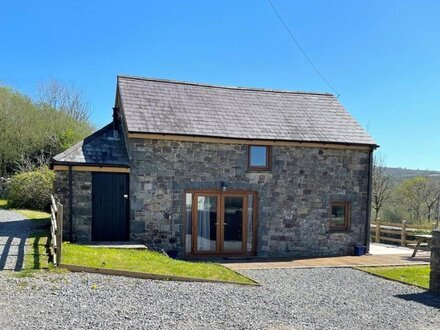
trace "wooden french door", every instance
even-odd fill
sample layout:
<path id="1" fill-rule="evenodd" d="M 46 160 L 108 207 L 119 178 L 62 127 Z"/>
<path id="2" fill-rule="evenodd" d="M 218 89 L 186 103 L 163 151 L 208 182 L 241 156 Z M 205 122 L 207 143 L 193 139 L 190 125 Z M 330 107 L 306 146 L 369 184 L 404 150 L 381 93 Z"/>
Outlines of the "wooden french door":
<path id="1" fill-rule="evenodd" d="M 205 254 L 211 255 L 216 254 L 245 254 L 250 243 L 252 246 L 253 237 L 248 238 L 249 229 L 251 226 L 251 236 L 253 236 L 254 214 L 249 214 L 249 202 L 253 211 L 254 194 L 247 192 L 196 192 L 193 194 L 192 207 L 192 250 L 194 254 L 202 255 Z"/>
<path id="2" fill-rule="evenodd" d="M 195 211 L 193 213 L 193 236 L 192 234 L 193 240 L 194 253 L 201 254 L 212 254 L 217 253 L 219 249 L 218 244 L 220 240 L 220 222 L 219 218 L 221 211 L 219 196 L 216 194 L 202 194 L 196 193 L 194 197 L 193 207 Z"/>
<path id="3" fill-rule="evenodd" d="M 222 208 L 220 219 L 221 226 L 220 249 L 220 253 L 245 253 L 245 236 L 246 232 L 245 219 L 247 219 L 247 211 L 246 194 L 222 194 L 221 198 L 222 202 L 221 204 Z"/>

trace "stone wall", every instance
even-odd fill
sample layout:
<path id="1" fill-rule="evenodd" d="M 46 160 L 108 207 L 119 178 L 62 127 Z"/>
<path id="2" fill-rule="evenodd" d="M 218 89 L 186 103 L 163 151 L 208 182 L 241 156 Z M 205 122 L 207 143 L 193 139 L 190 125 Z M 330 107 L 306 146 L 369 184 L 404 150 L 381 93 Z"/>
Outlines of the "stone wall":
<path id="1" fill-rule="evenodd" d="M 432 233 L 433 237 L 431 243 L 431 258 L 430 287 L 430 291 L 440 294 L 440 229 L 435 229 Z"/>
<path id="2" fill-rule="evenodd" d="M 85 243 L 91 241 L 92 209 L 92 177 L 91 172 L 78 172 L 74 171 L 72 179 L 73 195 L 73 237 L 72 241 L 75 242 Z M 69 171 L 56 171 L 54 190 L 55 194 L 60 200 L 64 207 L 63 232 L 63 240 L 67 241 L 70 240 L 69 205 Z"/>
<path id="3" fill-rule="evenodd" d="M 259 205 L 257 254 L 263 256 L 315 256 L 352 254 L 354 243 L 365 243 L 365 232 L 368 201 L 369 151 L 292 147 L 272 147 L 272 170 L 268 172 L 247 172 L 247 145 L 217 144 L 155 140 L 129 139 L 128 147 L 131 164 L 130 186 L 131 212 L 130 217 L 131 239 L 139 239 L 145 241 L 150 247 L 167 250 L 176 249 L 183 252 L 182 215 L 184 189 L 219 189 L 223 180 L 230 190 L 249 190 L 258 192 Z M 330 201 L 351 201 L 351 226 L 348 232 L 330 232 L 329 227 Z"/>

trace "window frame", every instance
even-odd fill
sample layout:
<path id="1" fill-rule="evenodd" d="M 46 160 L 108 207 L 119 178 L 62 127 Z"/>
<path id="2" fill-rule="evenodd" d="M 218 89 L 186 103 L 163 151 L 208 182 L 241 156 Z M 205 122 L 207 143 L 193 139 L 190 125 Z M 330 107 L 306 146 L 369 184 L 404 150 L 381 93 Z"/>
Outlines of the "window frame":
<path id="1" fill-rule="evenodd" d="M 329 215 L 329 227 L 330 231 L 334 232 L 337 231 L 348 231 L 350 230 L 351 222 L 351 202 L 343 201 L 332 201 L 330 206 Z M 345 207 L 344 218 L 344 224 L 343 226 L 333 225 L 332 210 L 334 206 L 343 206 Z"/>
<path id="2" fill-rule="evenodd" d="M 247 152 L 247 166 L 249 171 L 270 171 L 272 166 L 272 158 L 271 154 L 272 154 L 271 146 L 265 145 L 248 145 Z M 253 147 L 265 147 L 266 149 L 266 164 L 263 166 L 252 166 L 251 161 L 251 148 Z"/>

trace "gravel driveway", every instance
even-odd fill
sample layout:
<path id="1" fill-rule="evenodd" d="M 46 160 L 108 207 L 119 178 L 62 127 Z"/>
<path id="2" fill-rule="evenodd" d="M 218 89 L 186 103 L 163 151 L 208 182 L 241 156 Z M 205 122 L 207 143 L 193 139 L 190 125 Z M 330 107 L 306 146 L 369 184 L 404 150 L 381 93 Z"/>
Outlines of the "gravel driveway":
<path id="1" fill-rule="evenodd" d="M 59 327 L 65 329 L 113 328 L 154 329 L 390 329 L 439 329 L 440 319 L 440 298 L 413 287 L 385 280 L 351 269 L 285 269 L 245 271 L 248 275 L 261 282 L 263 287 L 253 287 L 219 284 L 153 281 L 91 274 L 70 273 L 66 274 L 41 273 L 31 278 L 14 278 L 11 272 L 0 272 L 0 309 L 0 329 L 25 328 L 45 329 Z"/>
<path id="2" fill-rule="evenodd" d="M 24 216 L 15 212 L 0 209 L 0 270 L 14 270 L 18 271 L 22 269 L 25 248 L 27 239 L 42 226 L 35 222 L 27 220 Z"/>

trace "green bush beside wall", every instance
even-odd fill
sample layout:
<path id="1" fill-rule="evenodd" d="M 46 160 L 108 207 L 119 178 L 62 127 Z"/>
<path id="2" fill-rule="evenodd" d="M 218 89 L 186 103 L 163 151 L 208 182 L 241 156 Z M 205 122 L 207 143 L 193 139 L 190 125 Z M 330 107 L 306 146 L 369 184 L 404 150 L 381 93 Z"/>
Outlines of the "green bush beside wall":
<path id="1" fill-rule="evenodd" d="M 10 206 L 14 208 L 24 208 L 36 210 L 48 210 L 51 202 L 50 196 L 52 192 L 55 176 L 54 172 L 45 167 L 44 167 L 37 170 L 29 172 L 23 172 L 12 177 L 8 188 L 7 197 Z"/>

